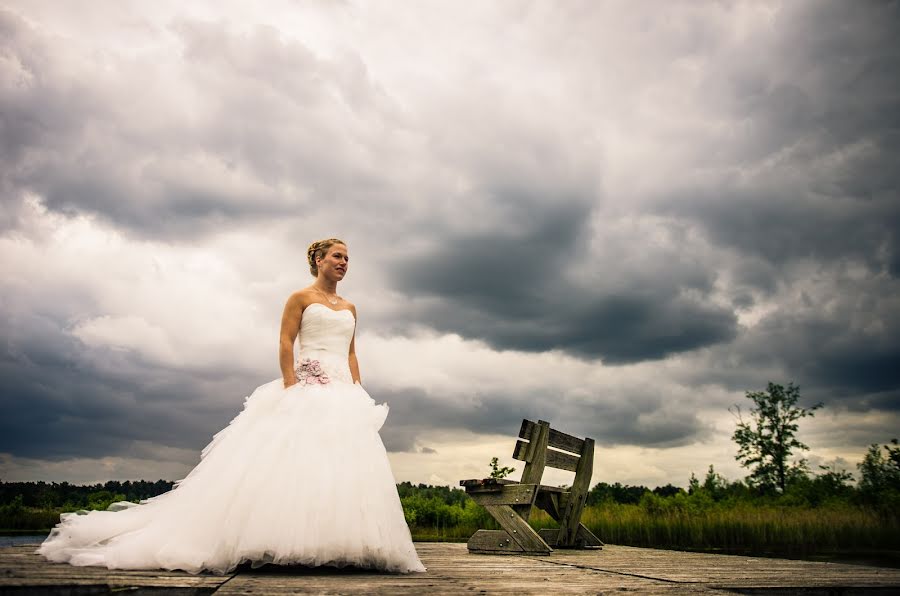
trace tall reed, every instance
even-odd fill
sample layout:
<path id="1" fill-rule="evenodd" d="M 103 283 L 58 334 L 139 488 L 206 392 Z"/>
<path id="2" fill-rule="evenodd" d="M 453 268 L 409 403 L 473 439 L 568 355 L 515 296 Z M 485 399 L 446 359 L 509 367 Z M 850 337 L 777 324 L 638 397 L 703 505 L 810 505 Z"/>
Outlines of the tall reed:
<path id="1" fill-rule="evenodd" d="M 718 552 L 802 557 L 823 554 L 900 550 L 900 524 L 896 517 L 888 518 L 866 509 L 848 506 L 817 508 L 784 507 L 746 504 L 717 505 L 701 509 L 655 508 L 647 505 L 607 503 L 602 505 L 585 507 L 581 522 L 606 543 L 632 546 L 686 550 L 713 550 Z M 493 521 L 481 517 L 481 524 L 466 523 L 426 527 L 412 526 L 414 540 L 464 541 L 479 528 L 497 529 Z M 556 527 L 556 523 L 543 511 L 535 510 L 529 522 L 536 529 Z"/>
<path id="2" fill-rule="evenodd" d="M 635 546 L 682 549 L 713 549 L 729 552 L 767 553 L 797 556 L 843 551 L 887 549 L 894 550 L 900 548 L 900 525 L 897 518 L 887 518 L 861 508 L 851 507 L 821 508 L 803 508 L 751 505 L 718 506 L 699 510 L 670 509 L 656 511 L 640 505 L 610 503 L 585 509 L 581 521 L 603 540 L 610 543 Z"/>

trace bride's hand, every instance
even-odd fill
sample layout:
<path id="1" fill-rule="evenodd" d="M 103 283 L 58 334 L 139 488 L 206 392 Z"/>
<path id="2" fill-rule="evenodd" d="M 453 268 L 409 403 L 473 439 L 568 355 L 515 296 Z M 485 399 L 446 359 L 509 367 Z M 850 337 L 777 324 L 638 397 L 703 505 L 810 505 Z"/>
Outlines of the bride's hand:
<path id="1" fill-rule="evenodd" d="M 296 379 L 285 379 L 284 381 L 283 379 L 284 387 L 286 389 L 294 385 L 298 382 Z"/>

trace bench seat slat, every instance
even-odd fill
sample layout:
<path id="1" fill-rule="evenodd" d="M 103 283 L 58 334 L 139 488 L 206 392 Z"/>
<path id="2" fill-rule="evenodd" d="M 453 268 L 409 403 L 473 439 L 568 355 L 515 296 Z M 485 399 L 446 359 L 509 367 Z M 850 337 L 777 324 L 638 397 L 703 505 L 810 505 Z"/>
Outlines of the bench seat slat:
<path id="1" fill-rule="evenodd" d="M 503 485 L 510 484 L 518 484 L 518 482 L 513 480 L 490 478 L 486 478 L 482 479 L 475 479 L 461 480 L 459 485 L 467 489 L 471 488 L 482 489 L 489 489 L 495 486 L 498 491 Z"/>
<path id="2" fill-rule="evenodd" d="M 461 480 L 459 484 L 466 489 L 466 492 L 497 491 L 503 490 L 503 487 L 509 485 L 518 485 L 519 482 L 502 479 L 486 478 L 488 479 L 477 479 Z M 570 489 L 546 485 L 540 485 L 538 490 L 541 492 L 565 494 Z"/>
<path id="3" fill-rule="evenodd" d="M 533 484 L 510 484 L 503 485 L 501 490 L 469 490 L 467 492 L 476 503 L 483 506 L 488 505 L 532 506 L 534 501 L 535 493 L 540 487 Z"/>

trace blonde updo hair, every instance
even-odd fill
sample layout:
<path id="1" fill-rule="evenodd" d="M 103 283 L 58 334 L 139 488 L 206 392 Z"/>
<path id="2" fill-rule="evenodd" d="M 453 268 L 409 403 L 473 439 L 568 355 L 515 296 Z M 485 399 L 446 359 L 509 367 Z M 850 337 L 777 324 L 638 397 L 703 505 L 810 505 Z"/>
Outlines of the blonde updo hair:
<path id="1" fill-rule="evenodd" d="M 308 248 L 307 253 L 311 276 L 318 277 L 318 268 L 316 264 L 316 258 L 319 257 L 323 258 L 330 247 L 335 244 L 342 244 L 347 245 L 342 240 L 335 238 L 329 238 L 331 239 L 320 240 L 312 243 Z"/>

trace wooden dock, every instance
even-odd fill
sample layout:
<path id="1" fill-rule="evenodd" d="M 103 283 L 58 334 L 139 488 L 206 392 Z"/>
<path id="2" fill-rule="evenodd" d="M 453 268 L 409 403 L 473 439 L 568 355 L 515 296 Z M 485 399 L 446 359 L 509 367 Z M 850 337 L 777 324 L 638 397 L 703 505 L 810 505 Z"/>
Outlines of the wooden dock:
<path id="1" fill-rule="evenodd" d="M 599 594 L 625 593 L 678 595 L 683 594 L 900 594 L 900 569 L 854 565 L 679 552 L 609 545 L 602 550 L 578 551 L 557 550 L 546 556 L 469 555 L 464 544 L 436 543 L 415 544 L 428 573 L 404 575 L 355 570 L 326 568 L 266 567 L 221 576 L 159 571 L 114 571 L 48 563 L 34 553 L 35 545 L 0 548 L 0 594 L 61 594 L 69 595 L 121 593 L 130 594 L 176 595 L 363 594 Z"/>

